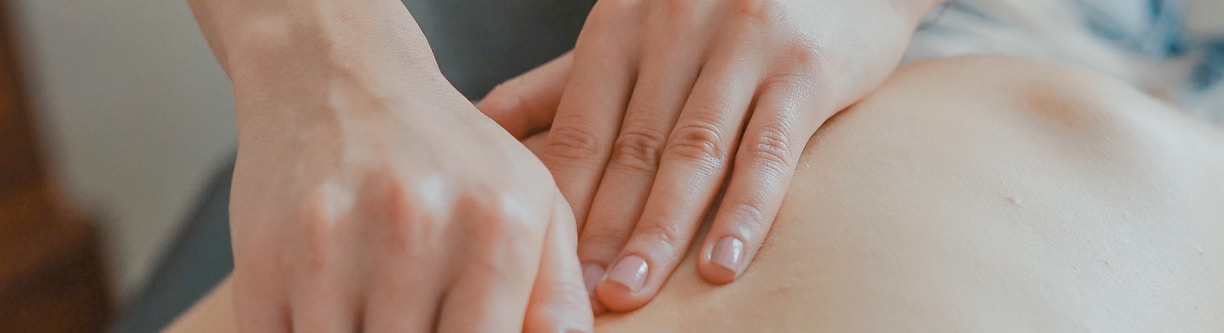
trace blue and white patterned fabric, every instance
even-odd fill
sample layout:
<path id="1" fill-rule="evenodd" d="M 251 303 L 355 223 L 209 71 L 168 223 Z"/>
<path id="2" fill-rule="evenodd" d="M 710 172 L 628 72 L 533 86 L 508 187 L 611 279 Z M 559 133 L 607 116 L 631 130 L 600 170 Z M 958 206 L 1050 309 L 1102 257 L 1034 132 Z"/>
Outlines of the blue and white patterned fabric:
<path id="1" fill-rule="evenodd" d="M 933 11 L 916 35 L 905 61 L 969 54 L 1010 54 L 1063 61 L 1094 69 L 1127 82 L 1180 106 L 1193 114 L 1224 124 L 1224 38 L 1198 40 L 1185 31 L 1185 19 L 1188 6 L 1186 0 L 954 0 Z"/>

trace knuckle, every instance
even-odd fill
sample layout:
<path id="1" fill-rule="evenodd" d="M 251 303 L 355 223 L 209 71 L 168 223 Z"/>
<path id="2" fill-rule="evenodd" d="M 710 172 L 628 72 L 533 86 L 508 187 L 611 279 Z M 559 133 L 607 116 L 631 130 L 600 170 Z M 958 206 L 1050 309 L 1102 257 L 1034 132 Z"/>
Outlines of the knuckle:
<path id="1" fill-rule="evenodd" d="M 586 160 L 598 158 L 601 154 L 603 149 L 593 130 L 589 127 L 572 124 L 560 124 L 554 127 L 548 135 L 545 151 L 548 156 L 573 160 Z"/>
<path id="2" fill-rule="evenodd" d="M 705 164 L 712 167 L 720 167 L 725 161 L 726 151 L 722 133 L 717 126 L 709 122 L 695 122 L 677 127 L 673 132 L 665 152 L 673 157 Z"/>
<path id="3" fill-rule="evenodd" d="M 472 258 L 473 263 L 480 266 L 480 270 L 493 276 L 505 276 L 513 273 L 526 260 L 531 260 L 532 247 L 542 239 L 542 233 L 526 214 L 525 203 L 510 195 L 494 195 L 483 197 L 473 210 L 476 214 L 475 219 L 480 223 L 474 223 L 467 232 L 471 240 L 480 243 L 473 245 L 477 257 Z"/>
<path id="4" fill-rule="evenodd" d="M 736 217 L 733 221 L 739 224 L 741 228 L 747 229 L 748 233 L 763 231 L 773 221 L 766 218 L 765 214 L 764 205 L 762 201 L 755 199 L 735 203 L 734 210 Z"/>
<path id="5" fill-rule="evenodd" d="M 649 237 L 648 239 L 657 244 L 658 248 L 668 254 L 675 255 L 679 253 L 680 249 L 684 249 L 690 240 L 689 234 L 681 223 L 675 223 L 670 219 L 659 219 L 654 222 L 650 222 L 642 226 L 641 232 Z"/>
<path id="6" fill-rule="evenodd" d="M 417 197 L 412 185 L 407 181 L 399 177 L 393 176 L 387 178 L 384 183 L 386 187 L 384 195 L 381 196 L 381 205 L 384 209 L 388 221 L 407 221 L 412 219 L 413 215 L 421 211 L 420 202 Z"/>
<path id="7" fill-rule="evenodd" d="M 621 167 L 645 173 L 653 173 L 658 169 L 661 148 L 664 142 L 663 135 L 650 131 L 637 129 L 639 130 L 628 130 L 620 135 L 614 145 L 613 152 L 612 164 Z"/>
<path id="8" fill-rule="evenodd" d="M 495 241 L 519 242 L 530 237 L 533 233 L 535 228 L 527 216 L 526 208 L 523 202 L 508 194 L 495 194 L 486 196 L 482 195 L 478 198 L 469 198 L 474 201 L 477 222 L 481 220 L 480 227 L 476 232 L 490 236 Z"/>
<path id="9" fill-rule="evenodd" d="M 790 132 L 786 126 L 777 122 L 771 122 L 758 132 L 756 136 L 750 139 L 751 143 L 742 148 L 741 153 L 745 153 L 760 166 L 767 168 L 774 172 L 778 172 L 787 168 L 792 164 L 791 149 L 793 143 L 791 137 Z"/>
<path id="10" fill-rule="evenodd" d="M 430 194 L 425 192 L 425 188 L 409 186 L 405 181 L 392 178 L 388 182 L 390 188 L 384 200 L 383 211 L 386 217 L 380 221 L 386 224 L 383 235 L 389 250 L 395 253 L 404 253 L 427 246 L 441 227 L 445 211 L 438 200 L 425 200 Z"/>
<path id="11" fill-rule="evenodd" d="M 742 21 L 767 22 L 774 14 L 776 5 L 773 0 L 734 0 L 735 8 L 735 16 Z"/>
<path id="12" fill-rule="evenodd" d="M 779 76 L 779 83 L 787 83 L 797 85 L 808 84 L 813 78 L 817 74 L 822 72 L 826 57 L 820 43 L 810 38 L 804 37 L 797 37 L 782 49 L 780 54 L 785 63 L 789 64 L 789 75 L 783 75 Z"/>
<path id="13" fill-rule="evenodd" d="M 347 213 L 338 207 L 336 195 L 326 188 L 317 191 L 304 202 L 298 222 L 310 249 L 320 249 L 329 247 L 334 241 L 335 232 L 342 219 L 342 215 Z"/>

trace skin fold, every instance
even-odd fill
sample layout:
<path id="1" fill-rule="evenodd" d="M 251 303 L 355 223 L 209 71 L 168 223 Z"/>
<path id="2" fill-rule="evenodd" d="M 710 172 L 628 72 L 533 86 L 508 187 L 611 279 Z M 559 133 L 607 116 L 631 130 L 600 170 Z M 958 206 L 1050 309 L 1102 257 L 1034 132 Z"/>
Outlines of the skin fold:
<path id="1" fill-rule="evenodd" d="M 634 312 L 596 317 L 598 332 L 694 332 L 1026 331 L 1190 332 L 1224 328 L 1224 172 L 1224 134 L 1109 78 L 1065 66 L 1013 58 L 977 57 L 939 60 L 906 65 L 891 76 L 881 88 L 825 124 L 804 150 L 770 235 L 752 265 L 734 285 L 715 286 L 701 278 L 694 264 L 700 254 L 692 250 L 652 302 Z M 171 332 L 221 332 L 234 330 L 228 281 L 172 326 Z M 526 143 L 538 151 L 545 139 L 536 137 Z"/>

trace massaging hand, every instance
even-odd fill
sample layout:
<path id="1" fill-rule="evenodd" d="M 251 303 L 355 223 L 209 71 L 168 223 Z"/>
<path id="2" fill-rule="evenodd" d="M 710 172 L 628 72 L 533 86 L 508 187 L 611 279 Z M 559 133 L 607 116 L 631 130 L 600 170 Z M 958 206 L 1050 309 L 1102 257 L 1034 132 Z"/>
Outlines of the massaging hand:
<path id="1" fill-rule="evenodd" d="M 543 157 L 572 206 L 580 226 L 579 253 L 589 293 L 613 310 L 629 310 L 642 306 L 653 297 L 683 257 L 721 187 L 726 191 L 699 254 L 699 272 L 712 283 L 728 283 L 743 273 L 764 240 L 783 198 L 805 144 L 824 121 L 880 84 L 898 61 L 917 21 L 935 2 L 928 0 L 601 0 L 596 4 L 572 52 L 494 90 L 478 107 L 517 136 L 525 136 L 552 125 Z"/>
<path id="2" fill-rule="evenodd" d="M 372 7 L 344 7 L 328 2 L 328 11 L 306 12 L 297 21 L 277 20 L 277 14 L 258 17 L 240 34 L 224 35 L 223 61 L 233 81 L 240 125 L 239 152 L 232 189 L 231 222 L 235 258 L 234 285 L 236 316 L 244 332 L 429 332 L 554 332 L 569 329 L 591 331 L 591 313 L 576 254 L 576 233 L 572 213 L 545 166 L 513 137 L 480 112 L 444 80 L 420 33 L 412 30 L 405 8 L 397 1 L 386 1 Z M 315 14 L 364 18 L 342 24 L 334 17 L 325 17 L 326 24 L 306 26 Z"/>
<path id="3" fill-rule="evenodd" d="M 361 94 L 345 97 L 329 117 L 302 116 L 285 123 L 266 123 L 251 126 L 287 126 L 282 130 L 266 129 L 243 137 L 234 179 L 232 213 L 236 257 L 235 284 L 237 315 L 247 332 L 307 331 L 338 332 L 362 328 L 369 332 L 467 332 L 556 331 L 566 324 L 589 331 L 591 314 L 575 255 L 576 235 L 572 213 L 542 163 L 455 91 L 437 91 L 433 96 L 397 96 L 384 100 Z M 263 107 L 262 102 L 239 107 Z"/>

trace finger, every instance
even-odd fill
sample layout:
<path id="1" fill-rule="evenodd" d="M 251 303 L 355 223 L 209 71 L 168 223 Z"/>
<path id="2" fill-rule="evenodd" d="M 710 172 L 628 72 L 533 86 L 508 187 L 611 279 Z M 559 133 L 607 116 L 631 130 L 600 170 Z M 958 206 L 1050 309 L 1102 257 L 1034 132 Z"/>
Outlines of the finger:
<path id="1" fill-rule="evenodd" d="M 266 278 L 274 275 L 259 270 L 269 270 L 271 267 L 252 268 L 256 271 L 249 270 L 242 267 L 235 270 L 232 280 L 233 310 L 239 332 L 290 332 L 291 324 L 285 290 L 279 286 L 269 283 L 274 280 Z"/>
<path id="2" fill-rule="evenodd" d="M 619 134 L 614 142 L 609 160 L 593 200 L 587 222 L 579 239 L 578 255 L 591 293 L 608 266 L 625 244 L 640 217 L 656 175 L 667 136 L 675 124 L 686 99 L 690 94 L 700 69 L 699 48 L 688 46 L 687 40 L 693 35 L 682 30 L 689 27 L 679 26 L 671 20 L 652 20 L 650 30 L 676 32 L 665 36 L 648 36 L 645 49 L 652 50 L 644 55 L 639 73 Z"/>
<path id="3" fill-rule="evenodd" d="M 336 269 L 331 272 L 298 272 L 297 275 L 304 277 L 305 283 L 297 283 L 291 307 L 292 316 L 293 332 L 312 333 L 362 331 L 361 310 L 357 304 L 363 295 L 355 286 L 360 284 L 350 279 L 346 275 L 333 273 Z"/>
<path id="4" fill-rule="evenodd" d="M 430 250 L 445 248 L 444 239 L 431 233 L 433 219 L 425 214 L 412 216 L 412 223 L 394 223 L 364 230 L 368 234 L 383 237 L 369 253 L 379 253 L 378 262 L 374 263 L 368 290 L 374 290 L 367 297 L 364 314 L 365 332 L 426 332 L 432 330 L 447 284 L 443 279 L 449 259 Z M 403 211 L 417 211 L 412 208 Z"/>
<path id="5" fill-rule="evenodd" d="M 733 172 L 728 187 L 700 253 L 698 265 L 699 272 L 709 281 L 715 283 L 728 283 L 733 281 L 745 270 L 769 232 L 793 176 L 798 158 L 807 142 L 819 124 L 810 124 L 816 113 L 804 108 L 807 98 L 799 95 L 810 90 L 800 89 L 789 82 L 780 87 L 766 91 L 760 96 L 735 157 Z"/>
<path id="6" fill-rule="evenodd" d="M 305 227 L 295 230 L 305 242 L 296 244 L 290 248 L 293 260 L 286 284 L 291 292 L 289 299 L 292 322 L 292 331 L 306 333 L 360 331 L 361 317 L 358 304 L 364 297 L 357 272 L 351 262 L 354 253 L 360 253 L 346 229 L 328 228 L 328 224 L 351 223 L 353 219 L 321 219 L 322 214 L 311 214 L 300 222 Z"/>
<path id="7" fill-rule="evenodd" d="M 568 80 L 573 60 L 572 52 L 568 52 L 539 67 L 497 86 L 476 105 L 481 112 L 492 119 L 520 140 L 545 129 L 552 123 L 563 92 Z"/>
<path id="8" fill-rule="evenodd" d="M 456 208 L 455 232 L 448 237 L 456 255 L 450 258 L 455 269 L 451 286 L 440 307 L 436 332 L 496 332 L 523 327 L 526 310 L 541 259 L 547 225 L 539 221 L 548 221 L 549 216 L 536 216 L 527 214 L 527 206 L 518 198 L 508 197 L 495 198 L 496 202 L 460 202 Z"/>
<path id="9" fill-rule="evenodd" d="M 523 332 L 592 332 L 593 328 L 591 307 L 583 283 L 583 275 L 575 253 L 577 244 L 576 226 L 571 210 L 558 191 L 558 198 L 545 240 L 545 246 L 524 323 Z"/>
<path id="10" fill-rule="evenodd" d="M 542 159 L 554 176 L 559 188 L 572 207 L 580 230 L 585 222 L 591 200 L 599 183 L 614 140 L 618 131 L 636 74 L 636 41 L 632 39 L 638 29 L 638 9 L 635 1 L 604 1 L 596 4 L 579 38 L 574 51 L 573 70 L 546 142 Z"/>
<path id="11" fill-rule="evenodd" d="M 643 305 L 653 297 L 686 252 L 705 213 L 708 209 L 730 165 L 730 155 L 736 145 L 742 123 L 752 100 L 755 82 L 743 78 L 757 76 L 753 67 L 728 59 L 714 64 L 722 64 L 702 73 L 677 122 L 667 141 L 660 166 L 642 215 L 628 241 L 596 291 L 601 302 L 611 309 L 622 311 L 634 309 Z"/>

